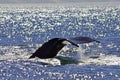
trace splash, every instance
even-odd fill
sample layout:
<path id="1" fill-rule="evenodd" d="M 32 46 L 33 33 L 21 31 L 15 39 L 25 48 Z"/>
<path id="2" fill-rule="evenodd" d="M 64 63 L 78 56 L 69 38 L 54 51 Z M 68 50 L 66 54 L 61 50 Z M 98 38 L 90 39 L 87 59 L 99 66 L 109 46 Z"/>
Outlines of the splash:
<path id="1" fill-rule="evenodd" d="M 83 49 L 80 45 L 77 49 L 77 54 L 78 52 L 77 56 L 78 54 L 78 59 L 81 60 L 88 58 L 83 54 L 85 53 L 85 49 Z"/>

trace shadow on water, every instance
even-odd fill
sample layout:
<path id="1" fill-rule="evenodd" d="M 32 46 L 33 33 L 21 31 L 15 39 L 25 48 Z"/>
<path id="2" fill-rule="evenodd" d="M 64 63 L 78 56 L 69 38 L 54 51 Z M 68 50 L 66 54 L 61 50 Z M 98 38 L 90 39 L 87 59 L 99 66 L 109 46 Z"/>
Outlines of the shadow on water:
<path id="1" fill-rule="evenodd" d="M 79 65 L 79 63 L 86 63 L 80 59 L 81 60 L 74 59 L 70 57 L 56 56 L 58 57 L 54 57 L 59 60 L 60 60 L 61 65 L 74 64 Z M 98 59 L 100 57 L 97 56 L 95 57 L 88 57 L 91 59 Z"/>
<path id="2" fill-rule="evenodd" d="M 56 56 L 58 57 L 54 57 L 59 60 L 60 60 L 61 65 L 74 64 L 78 64 L 79 62 L 79 61 L 70 57 Z"/>

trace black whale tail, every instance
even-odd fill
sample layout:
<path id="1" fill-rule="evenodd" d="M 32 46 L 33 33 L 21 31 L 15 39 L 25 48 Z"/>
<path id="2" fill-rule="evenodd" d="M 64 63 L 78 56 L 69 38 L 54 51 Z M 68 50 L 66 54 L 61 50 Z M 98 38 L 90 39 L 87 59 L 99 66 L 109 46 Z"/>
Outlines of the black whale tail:
<path id="1" fill-rule="evenodd" d="M 30 56 L 29 59 L 34 58 L 35 58 L 35 55 L 34 54 Z"/>

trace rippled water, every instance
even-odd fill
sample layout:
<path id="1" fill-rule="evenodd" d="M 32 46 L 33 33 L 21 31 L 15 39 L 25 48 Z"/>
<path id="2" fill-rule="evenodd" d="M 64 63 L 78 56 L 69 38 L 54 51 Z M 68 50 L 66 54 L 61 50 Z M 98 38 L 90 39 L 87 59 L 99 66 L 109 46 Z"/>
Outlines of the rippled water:
<path id="1" fill-rule="evenodd" d="M 0 8 L 0 76 L 1 80 L 24 80 L 22 79 L 28 80 L 30 79 L 35 80 L 58 79 L 62 79 L 67 80 L 65 79 L 74 80 L 72 79 L 80 80 L 78 79 L 85 80 L 110 80 L 108 79 L 115 80 L 119 80 L 120 78 L 120 9 L 119 5 L 114 7 L 112 6 L 108 7 L 104 6 L 100 7 L 96 6 L 82 7 L 50 7 L 32 6 L 32 5 L 28 7 L 27 6 L 19 7 L 17 5 L 13 7 L 8 7 L 8 5 L 2 5 Z M 98 44 L 99 43 L 82 44 L 79 49 L 69 46 L 66 47 L 57 55 L 65 57 L 61 61 L 57 59 L 45 60 L 41 60 L 37 58 L 31 60 L 27 58 L 32 54 L 30 53 L 32 53 L 46 41 L 47 41 L 52 38 L 57 37 L 72 37 L 76 36 L 85 36 L 93 38 L 100 41 L 102 43 Z M 78 64 L 74 63 L 74 59 L 78 60 Z M 89 57 L 94 57 L 96 56 L 99 58 L 91 58 Z M 65 64 L 60 64 L 63 63 Z"/>

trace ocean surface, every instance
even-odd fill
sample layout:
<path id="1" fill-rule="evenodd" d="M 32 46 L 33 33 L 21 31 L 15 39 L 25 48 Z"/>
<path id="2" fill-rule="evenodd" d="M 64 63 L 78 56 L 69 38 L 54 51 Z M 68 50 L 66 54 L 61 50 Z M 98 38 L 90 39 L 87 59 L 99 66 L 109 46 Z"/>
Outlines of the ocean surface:
<path id="1" fill-rule="evenodd" d="M 53 6 L 53 4 L 26 4 L 0 4 L 0 80 L 56 80 L 120 80 L 120 3 L 90 3 L 92 4 L 87 3 L 83 3 L 79 4 L 77 3 L 73 5 L 70 4 L 58 5 Z M 97 40 L 101 43 L 95 43 L 95 42 L 87 44 L 80 44 L 78 48 L 70 45 L 66 46 L 59 52 L 58 56 L 62 58 L 59 59 L 55 58 L 51 59 L 41 59 L 37 58 L 33 59 L 28 59 L 30 55 L 36 51 L 42 44 L 52 38 L 58 37 L 67 38 L 76 37 L 79 36 L 84 36 L 92 38 Z"/>

